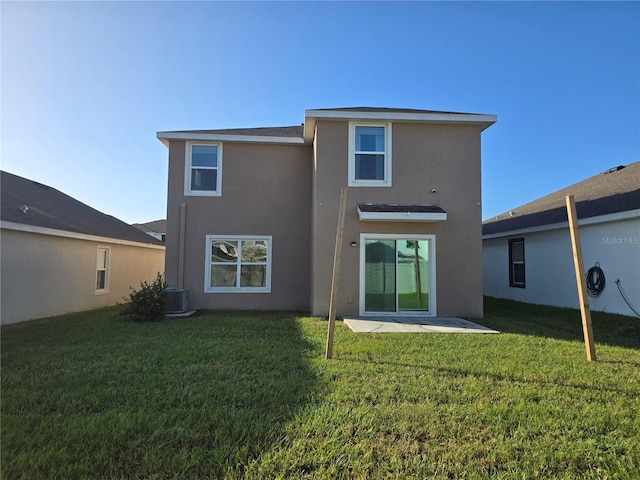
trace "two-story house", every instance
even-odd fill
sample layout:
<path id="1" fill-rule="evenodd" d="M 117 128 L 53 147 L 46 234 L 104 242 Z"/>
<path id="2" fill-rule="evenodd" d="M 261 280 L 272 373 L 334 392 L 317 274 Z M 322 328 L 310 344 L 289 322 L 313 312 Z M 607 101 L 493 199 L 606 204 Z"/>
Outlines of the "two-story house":
<path id="1" fill-rule="evenodd" d="M 307 110 L 303 125 L 286 127 L 158 132 L 157 136 L 169 149 L 168 199 L 166 249 L 166 279 L 170 286 L 188 289 L 192 309 L 232 309 L 303 310 L 319 316 L 328 314 L 341 189 L 347 190 L 337 315 L 405 315 L 482 317 L 481 132 L 497 121 L 494 115 L 458 113 L 423 110 L 359 107 Z"/>

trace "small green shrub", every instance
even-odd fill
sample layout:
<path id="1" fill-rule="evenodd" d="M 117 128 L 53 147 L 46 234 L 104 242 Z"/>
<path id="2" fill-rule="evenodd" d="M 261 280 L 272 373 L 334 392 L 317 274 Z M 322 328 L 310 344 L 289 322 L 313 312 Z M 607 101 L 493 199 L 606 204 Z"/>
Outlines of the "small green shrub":
<path id="1" fill-rule="evenodd" d="M 159 272 L 151 284 L 143 280 L 140 284 L 140 289 L 136 290 L 130 286 L 131 293 L 125 304 L 121 314 L 130 318 L 135 321 L 140 321 L 157 322 L 163 320 L 165 316 L 164 311 L 164 304 L 165 290 L 167 286 Z"/>

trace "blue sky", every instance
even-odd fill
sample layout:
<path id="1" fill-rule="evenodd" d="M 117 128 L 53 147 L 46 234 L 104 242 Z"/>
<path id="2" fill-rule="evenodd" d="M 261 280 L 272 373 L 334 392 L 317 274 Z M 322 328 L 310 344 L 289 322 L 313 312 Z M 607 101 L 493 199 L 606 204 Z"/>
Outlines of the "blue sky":
<path id="1" fill-rule="evenodd" d="M 156 131 L 171 130 L 295 125 L 304 121 L 304 109 L 356 106 L 395 107 L 496 114 L 499 122 L 483 133 L 483 218 L 487 218 L 615 166 L 640 160 L 640 2 L 361 2 L 349 3 L 327 2 L 2 2 L 1 7 L 1 169 L 54 187 L 102 211 L 130 223 L 155 220 L 166 216 L 167 149 L 155 138 Z"/>

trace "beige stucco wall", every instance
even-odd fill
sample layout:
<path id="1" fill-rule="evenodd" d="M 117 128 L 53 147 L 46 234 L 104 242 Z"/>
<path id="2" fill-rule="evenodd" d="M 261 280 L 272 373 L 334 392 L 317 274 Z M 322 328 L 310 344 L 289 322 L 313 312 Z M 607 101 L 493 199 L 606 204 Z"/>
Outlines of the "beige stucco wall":
<path id="1" fill-rule="evenodd" d="M 357 315 L 359 311 L 359 233 L 436 234 L 437 292 L 437 314 L 441 316 L 461 316 L 479 318 L 483 315 L 482 292 L 482 276 L 480 127 L 456 125 L 430 125 L 422 123 L 392 123 L 392 187 L 349 187 L 341 263 L 339 296 L 337 310 L 339 315 Z M 316 128 L 312 214 L 313 228 L 312 259 L 313 264 L 311 310 L 315 315 L 326 315 L 328 311 L 340 191 L 348 183 L 348 121 L 318 121 Z M 440 205 L 448 214 L 447 221 L 428 223 L 374 222 L 359 222 L 356 207 L 357 203 L 412 203 Z M 352 241 L 358 242 L 358 247 L 350 247 Z"/>
<path id="2" fill-rule="evenodd" d="M 164 269 L 164 249 L 119 244 L 106 241 L 92 241 L 27 232 L 3 229 L 1 233 L 1 276 L 0 301 L 1 323 L 5 324 L 114 305 L 130 293 L 129 287 L 138 288 L 141 280 L 152 281 L 158 272 L 162 273 Z M 95 294 L 97 246 L 110 247 L 109 289 L 107 294 Z"/>
<path id="3" fill-rule="evenodd" d="M 166 278 L 170 286 L 182 286 L 189 289 L 190 307 L 196 309 L 240 309 L 309 310 L 310 272 L 309 258 L 310 244 L 311 164 L 311 145 L 254 144 L 225 142 L 223 146 L 222 173 L 222 196 L 214 197 L 184 196 L 185 141 L 171 141 L 169 148 L 169 170 L 166 251 Z M 272 235 L 272 262 L 271 293 L 204 293 L 205 251 L 206 235 Z M 180 227 L 181 203 L 185 203 L 184 260 L 184 278 L 180 279 Z"/>

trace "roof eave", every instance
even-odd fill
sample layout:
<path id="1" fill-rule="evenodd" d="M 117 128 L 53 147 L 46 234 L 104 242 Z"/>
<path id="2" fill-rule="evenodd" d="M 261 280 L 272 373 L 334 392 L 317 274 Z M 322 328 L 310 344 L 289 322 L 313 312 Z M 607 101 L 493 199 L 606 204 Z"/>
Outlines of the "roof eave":
<path id="1" fill-rule="evenodd" d="M 149 240 L 145 242 L 138 241 L 109 236 L 75 232 L 73 231 L 39 226 L 22 223 L 0 220 L 0 228 L 3 229 L 23 232 L 84 240 L 98 242 L 132 246 L 165 250 L 165 245 L 149 236 Z"/>
<path id="2" fill-rule="evenodd" d="M 359 221 L 364 222 L 368 222 L 372 221 L 379 222 L 438 222 L 447 220 L 447 213 L 425 213 L 403 212 L 392 213 L 388 212 L 363 212 L 358 209 Z"/>
<path id="3" fill-rule="evenodd" d="M 173 131 L 161 131 L 156 134 L 157 138 L 168 148 L 170 140 L 193 141 L 228 142 L 249 143 L 261 143 L 284 144 L 304 144 L 305 140 L 301 137 L 268 136 L 264 135 L 239 135 L 229 134 L 207 133 L 175 132 Z"/>
<path id="4" fill-rule="evenodd" d="M 549 223 L 502 230 L 495 230 L 491 233 L 483 234 L 481 238 L 486 239 L 505 237 L 542 232 L 550 230 L 564 229 L 568 228 L 568 221 Z M 629 219 L 640 218 L 640 209 L 629 210 L 588 217 L 578 217 L 578 226 L 591 225 L 625 220 Z M 487 225 L 496 225 L 493 222 Z"/>
<path id="5" fill-rule="evenodd" d="M 306 141 L 311 141 L 313 137 L 313 133 L 315 129 L 315 124 L 318 119 L 333 120 L 389 121 L 410 122 L 417 122 L 437 124 L 459 124 L 474 125 L 481 126 L 483 131 L 490 126 L 497 122 L 497 116 L 490 114 L 473 114 L 438 112 L 404 112 L 370 111 L 316 110 L 305 110 L 305 120 L 304 137 Z"/>

